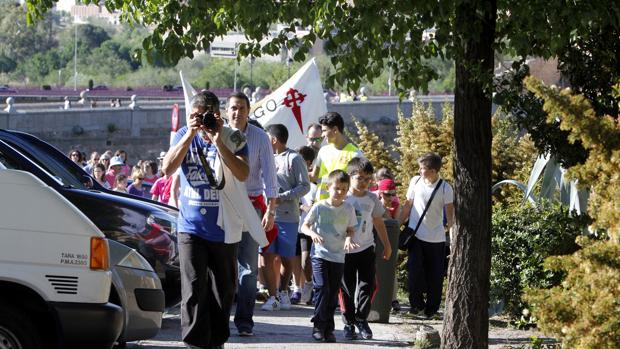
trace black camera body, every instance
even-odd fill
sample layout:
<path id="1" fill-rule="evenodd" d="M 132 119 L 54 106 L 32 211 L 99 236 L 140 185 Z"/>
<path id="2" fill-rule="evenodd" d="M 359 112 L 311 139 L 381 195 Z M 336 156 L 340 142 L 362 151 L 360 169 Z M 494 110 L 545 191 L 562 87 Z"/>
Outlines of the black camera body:
<path id="1" fill-rule="evenodd" d="M 217 127 L 217 123 L 216 118 L 213 112 L 209 111 L 208 111 L 198 117 L 204 127 L 208 129 L 216 129 Z"/>

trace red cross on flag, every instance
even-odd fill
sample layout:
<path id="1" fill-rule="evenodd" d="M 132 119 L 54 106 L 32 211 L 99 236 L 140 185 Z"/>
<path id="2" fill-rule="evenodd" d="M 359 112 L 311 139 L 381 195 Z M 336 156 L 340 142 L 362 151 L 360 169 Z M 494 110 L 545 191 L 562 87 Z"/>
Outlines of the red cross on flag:
<path id="1" fill-rule="evenodd" d="M 287 127 L 289 134 L 288 147 L 293 150 L 308 143 L 305 137 L 308 126 L 312 123 L 318 123 L 318 118 L 327 112 L 327 108 L 319 73 L 314 57 L 303 66 L 287 81 L 272 93 L 253 105 L 249 117 L 257 120 L 263 127 L 272 124 L 283 124 Z"/>

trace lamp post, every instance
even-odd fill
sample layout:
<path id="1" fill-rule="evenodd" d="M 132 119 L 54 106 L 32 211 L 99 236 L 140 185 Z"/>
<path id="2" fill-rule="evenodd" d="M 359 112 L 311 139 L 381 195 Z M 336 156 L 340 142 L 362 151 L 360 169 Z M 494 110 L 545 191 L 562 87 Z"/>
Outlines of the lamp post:
<path id="1" fill-rule="evenodd" d="M 76 20 L 75 22 L 76 17 L 74 17 L 74 91 L 77 91 L 77 27 Z"/>
<path id="2" fill-rule="evenodd" d="M 253 69 L 254 59 L 253 55 L 250 55 L 250 78 L 251 82 L 250 85 L 252 89 L 254 89 L 253 80 Z"/>

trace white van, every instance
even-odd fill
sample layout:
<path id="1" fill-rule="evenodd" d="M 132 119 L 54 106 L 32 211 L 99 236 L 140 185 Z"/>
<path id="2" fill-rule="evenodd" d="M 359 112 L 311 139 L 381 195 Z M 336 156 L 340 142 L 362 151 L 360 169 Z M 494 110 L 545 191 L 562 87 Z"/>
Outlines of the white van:
<path id="1" fill-rule="evenodd" d="M 29 349 L 50 348 L 62 348 L 71 345 L 87 348 L 110 348 L 120 333 L 123 323 L 121 308 L 108 302 L 111 283 L 108 242 L 94 224 L 67 200 L 28 172 L 6 169 L 0 155 L 0 342 L 4 347 Z"/>

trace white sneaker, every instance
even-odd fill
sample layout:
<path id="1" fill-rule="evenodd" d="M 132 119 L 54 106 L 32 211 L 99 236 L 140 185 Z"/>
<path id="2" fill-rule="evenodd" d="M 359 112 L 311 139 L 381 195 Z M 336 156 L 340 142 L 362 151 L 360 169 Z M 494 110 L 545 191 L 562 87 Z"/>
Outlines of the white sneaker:
<path id="1" fill-rule="evenodd" d="M 278 300 L 273 296 L 271 296 L 261 307 L 262 310 L 265 311 L 275 311 L 280 310 L 280 304 Z"/>
<path id="2" fill-rule="evenodd" d="M 300 300 L 300 304 L 308 304 L 309 301 L 310 303 L 312 293 L 313 285 L 311 282 L 305 282 L 302 291 L 301 299 Z"/>
<path id="3" fill-rule="evenodd" d="M 291 308 L 291 302 L 287 291 L 280 291 L 279 294 L 280 305 L 281 309 L 287 310 Z"/>

